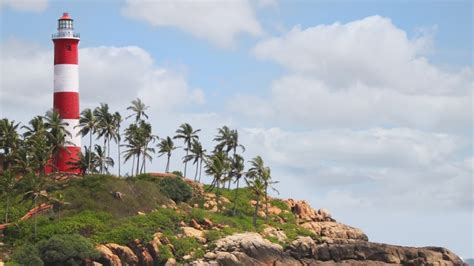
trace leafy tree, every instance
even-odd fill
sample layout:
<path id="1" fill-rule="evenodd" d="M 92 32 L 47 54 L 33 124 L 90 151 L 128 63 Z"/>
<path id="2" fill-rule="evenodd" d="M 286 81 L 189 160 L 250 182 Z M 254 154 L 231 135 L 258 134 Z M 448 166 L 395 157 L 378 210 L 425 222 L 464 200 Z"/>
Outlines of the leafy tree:
<path id="1" fill-rule="evenodd" d="M 221 184 L 223 184 L 225 177 L 228 173 L 230 166 L 227 156 L 221 150 L 208 157 L 206 161 L 206 168 L 205 172 L 210 175 L 213 176 L 213 180 L 209 189 L 212 190 L 216 187 L 218 188 L 216 195 L 218 204 L 219 203 L 220 193 L 219 188 Z"/>
<path id="2" fill-rule="evenodd" d="M 192 143 L 190 150 L 191 153 L 186 156 L 185 155 L 184 161 L 186 162 L 193 161 L 193 162 L 196 166 L 194 181 L 196 181 L 198 174 L 198 170 L 199 172 L 199 183 L 201 178 L 202 164 L 203 158 L 204 160 L 206 150 L 204 149 L 203 148 L 201 144 L 198 140 L 194 140 Z"/>
<path id="3" fill-rule="evenodd" d="M 270 168 L 266 167 L 263 160 L 260 156 L 258 156 L 253 159 L 250 161 L 252 167 L 249 169 L 250 175 L 261 180 L 263 183 L 264 187 L 265 209 L 266 216 L 266 220 L 268 220 L 268 188 L 272 188 L 274 191 L 278 192 L 273 186 L 273 184 L 279 183 L 277 181 L 273 181 L 271 176 L 271 172 Z"/>
<path id="4" fill-rule="evenodd" d="M 172 177 L 160 178 L 158 182 L 160 189 L 160 191 L 171 199 L 176 202 L 185 202 L 192 197 L 192 190 L 190 186 L 180 178 Z"/>
<path id="5" fill-rule="evenodd" d="M 166 154 L 167 156 L 167 161 L 165 169 L 165 172 L 168 173 L 169 171 L 170 158 L 171 156 L 172 151 L 176 149 L 177 148 L 171 138 L 169 136 L 164 139 L 161 139 L 157 146 L 158 148 L 158 152 L 159 156 L 157 157 L 160 157 Z"/>
<path id="6" fill-rule="evenodd" d="M 114 162 L 112 158 L 107 156 L 105 152 L 102 148 L 101 146 L 96 144 L 95 147 L 96 161 L 101 173 L 105 173 L 103 172 L 109 173 L 109 167 L 113 167 L 114 166 Z"/>
<path id="7" fill-rule="evenodd" d="M 85 150 L 82 154 L 82 152 L 77 160 L 72 162 L 68 162 L 69 165 L 72 170 L 79 170 L 81 175 L 85 175 L 86 172 L 93 173 L 98 173 L 97 169 L 99 164 L 97 156 L 94 152 L 85 147 Z"/>
<path id="8" fill-rule="evenodd" d="M 64 122 L 60 117 L 59 111 L 58 113 L 57 110 L 48 111 L 45 116 L 45 121 L 44 125 L 48 131 L 47 137 L 52 150 L 53 158 L 53 162 L 56 162 L 59 151 L 64 148 L 65 144 L 69 144 L 65 137 L 71 137 L 71 132 L 67 131 L 66 126 L 68 126 L 68 123 Z M 58 169 L 53 169 L 56 171 Z"/>
<path id="9" fill-rule="evenodd" d="M 244 171 L 244 161 L 243 157 L 237 154 L 236 153 L 232 159 L 231 164 L 230 176 L 231 176 L 236 179 L 235 180 L 236 184 L 236 188 L 234 194 L 234 199 L 233 214 L 236 215 L 236 206 L 238 195 L 239 184 L 241 177 L 245 174 Z"/>
<path id="10" fill-rule="evenodd" d="M 124 152 L 124 158 L 126 162 L 133 157 L 132 170 L 132 176 L 135 162 L 136 160 L 136 170 L 135 175 L 137 175 L 141 172 L 145 171 L 145 165 L 146 159 L 151 161 L 152 159 L 151 153 L 155 153 L 155 150 L 149 146 L 151 142 L 153 142 L 156 137 L 152 133 L 152 129 L 150 124 L 142 120 L 137 124 L 130 124 L 128 128 L 125 131 L 125 140 L 127 144 L 123 145 L 127 148 Z M 141 156 L 143 161 L 142 166 L 140 169 L 140 160 Z"/>
<path id="11" fill-rule="evenodd" d="M 260 201 L 262 197 L 265 193 L 265 186 L 264 182 L 261 177 L 255 174 L 255 172 L 249 172 L 245 180 L 249 189 L 251 190 L 255 197 L 256 202 L 255 207 L 255 209 L 253 217 L 253 224 L 256 229 L 257 226 L 257 222 L 258 212 L 260 205 Z"/>
<path id="12" fill-rule="evenodd" d="M 127 110 L 130 110 L 134 113 L 125 118 L 127 119 L 131 117 L 135 116 L 135 123 L 138 123 L 144 116 L 147 120 L 148 119 L 148 115 L 144 112 L 150 107 L 148 106 L 146 106 L 138 97 L 137 99 L 132 101 L 131 104 L 131 106 L 127 107 Z"/>
<path id="13" fill-rule="evenodd" d="M 183 139 L 183 141 L 185 145 L 186 156 L 184 157 L 188 156 L 191 146 L 192 142 L 199 139 L 199 137 L 197 133 L 202 130 L 198 129 L 194 131 L 191 125 L 187 123 L 184 123 L 180 125 L 180 126 L 176 131 L 176 135 L 173 139 Z M 184 177 L 186 177 L 187 163 L 185 160 Z"/>
<path id="14" fill-rule="evenodd" d="M 48 193 L 44 190 L 45 184 L 44 176 L 42 175 L 29 174 L 26 178 L 27 185 L 29 190 L 23 195 L 22 201 L 30 201 L 34 204 L 34 208 L 38 208 L 39 204 L 43 201 L 48 200 Z M 37 215 L 34 215 L 34 237 L 36 240 L 37 234 Z"/>
<path id="15" fill-rule="evenodd" d="M 4 171 L 1 179 L 0 180 L 0 188 L 5 199 L 5 218 L 4 222 L 7 223 L 9 222 L 9 212 L 12 194 L 13 196 L 15 193 L 15 188 L 18 182 L 14 175 L 11 171 Z"/>
<path id="16" fill-rule="evenodd" d="M 115 127 L 116 123 L 115 123 L 113 115 L 109 112 L 109 108 L 108 104 L 102 103 L 93 112 L 97 119 L 98 127 L 97 125 L 98 138 L 103 138 L 104 143 L 102 150 L 106 153 L 108 158 L 110 155 L 110 142 L 116 132 Z M 101 169 L 101 173 L 104 171 Z"/>
<path id="17" fill-rule="evenodd" d="M 17 131 L 20 123 L 15 123 L 15 121 L 11 121 L 6 118 L 0 119 L 0 147 L 1 151 L 0 158 L 3 162 L 2 167 L 4 171 L 7 170 L 10 165 L 14 159 L 16 149 L 18 148 L 19 140 L 20 140 L 19 135 Z"/>
<path id="18" fill-rule="evenodd" d="M 98 122 L 93 112 L 89 107 L 81 112 L 81 116 L 79 120 L 79 125 L 80 129 L 79 133 L 83 137 L 89 134 L 89 144 L 88 151 L 92 151 L 92 138 L 98 128 Z M 88 158 L 87 170 L 91 173 L 91 163 L 90 159 L 92 159 L 90 155 Z"/>

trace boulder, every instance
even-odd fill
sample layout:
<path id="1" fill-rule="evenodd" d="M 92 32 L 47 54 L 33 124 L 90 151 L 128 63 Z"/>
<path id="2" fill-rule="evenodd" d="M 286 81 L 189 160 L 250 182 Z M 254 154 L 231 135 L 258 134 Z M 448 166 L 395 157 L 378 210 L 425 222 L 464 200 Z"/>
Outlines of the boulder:
<path id="1" fill-rule="evenodd" d="M 128 244 L 128 245 L 138 258 L 139 260 L 139 264 L 145 266 L 153 266 L 154 264 L 154 260 L 152 256 L 149 252 L 147 248 L 137 239 Z"/>
<path id="2" fill-rule="evenodd" d="M 261 234 L 265 237 L 274 237 L 280 242 L 284 242 L 287 238 L 286 233 L 285 235 L 284 231 L 276 229 L 276 228 L 270 226 L 266 226 L 268 227 L 264 228 Z"/>
<path id="3" fill-rule="evenodd" d="M 158 260 L 160 254 L 160 250 L 159 247 L 164 244 L 160 240 L 162 236 L 163 235 L 159 232 L 158 232 L 154 234 L 152 240 L 147 244 L 147 248 L 150 254 L 154 260 Z"/>
<path id="4" fill-rule="evenodd" d="M 196 238 L 197 241 L 202 244 L 206 243 L 207 241 L 206 239 L 203 231 L 196 229 L 192 227 L 182 227 L 183 233 L 186 237 L 192 237 Z"/>
<path id="5" fill-rule="evenodd" d="M 207 218 L 203 218 L 202 223 L 203 226 L 208 229 L 212 228 L 214 226 L 213 222 L 209 219 Z"/>
<path id="6" fill-rule="evenodd" d="M 335 222 L 307 222 L 300 225 L 303 226 L 302 227 L 312 231 L 316 234 L 325 237 L 332 239 L 353 239 L 357 240 L 368 241 L 368 237 L 364 233 L 362 230 L 339 223 Z"/>
<path id="7" fill-rule="evenodd" d="M 189 224 L 190 226 L 198 230 L 202 230 L 203 229 L 201 225 L 194 219 L 192 219 Z"/>
<path id="8" fill-rule="evenodd" d="M 96 250 L 99 252 L 100 256 L 97 260 L 99 262 L 104 265 L 117 266 L 122 266 L 121 259 L 110 250 L 107 246 L 103 245 L 98 245 L 97 247 L 96 245 Z"/>
<path id="9" fill-rule="evenodd" d="M 176 266 L 177 264 L 176 260 L 173 258 L 169 258 L 164 265 L 165 266 Z"/>
<path id="10" fill-rule="evenodd" d="M 108 248 L 116 255 L 120 258 L 122 265 L 136 265 L 139 263 L 139 259 L 130 248 L 126 246 L 122 246 L 114 243 L 111 243 L 104 245 Z"/>

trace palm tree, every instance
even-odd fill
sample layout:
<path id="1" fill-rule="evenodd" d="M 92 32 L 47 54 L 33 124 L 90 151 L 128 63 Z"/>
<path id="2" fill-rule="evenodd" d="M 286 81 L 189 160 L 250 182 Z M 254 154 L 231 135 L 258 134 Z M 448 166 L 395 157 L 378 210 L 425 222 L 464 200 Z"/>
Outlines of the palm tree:
<path id="1" fill-rule="evenodd" d="M 201 144 L 198 140 L 194 140 L 192 143 L 190 150 L 191 154 L 188 155 L 184 157 L 184 161 L 186 162 L 193 161 L 193 164 L 196 164 L 196 168 L 195 172 L 194 181 L 196 181 L 198 174 L 198 169 L 201 173 L 202 163 L 202 161 L 205 155 L 206 150 L 204 149 L 203 148 Z M 200 177 L 200 173 L 199 172 L 199 175 Z M 199 180 L 200 182 L 200 178 L 199 177 Z"/>
<path id="2" fill-rule="evenodd" d="M 146 106 L 138 97 L 137 99 L 132 101 L 131 104 L 131 106 L 127 107 L 127 110 L 129 110 L 133 111 L 134 114 L 129 115 L 126 119 L 127 119 L 135 115 L 135 123 L 136 123 L 144 117 L 148 119 L 148 115 L 144 112 L 150 107 L 148 106 Z"/>
<path id="3" fill-rule="evenodd" d="M 71 137 L 71 133 L 65 128 L 69 125 L 61 119 L 59 113 L 56 109 L 52 111 L 48 111 L 45 116 L 45 121 L 44 125 L 48 130 L 48 138 L 52 149 L 53 159 L 53 164 L 56 165 L 55 163 L 58 158 L 60 149 L 63 149 L 66 144 L 69 144 L 66 138 Z M 57 171 L 56 167 L 54 170 Z"/>
<path id="4" fill-rule="evenodd" d="M 16 179 L 14 174 L 10 171 L 4 171 L 2 177 L 0 181 L 0 187 L 3 195 L 5 199 L 5 218 L 4 222 L 7 223 L 9 222 L 9 216 L 10 200 L 12 195 L 14 195 L 15 189 L 17 183 L 17 179 Z"/>
<path id="5" fill-rule="evenodd" d="M 239 137 L 238 132 L 237 130 L 233 130 L 232 129 L 230 138 L 231 138 L 230 144 L 230 148 L 232 149 L 234 157 L 236 154 L 237 148 L 239 148 L 243 151 L 241 152 L 245 152 L 245 147 L 241 144 L 239 142 Z"/>
<path id="6" fill-rule="evenodd" d="M 150 154 L 155 152 L 154 148 L 149 147 L 150 143 L 156 141 L 154 140 L 158 138 L 158 136 L 154 136 L 152 133 L 152 128 L 150 123 L 147 123 L 143 121 L 140 121 L 140 131 L 141 135 L 140 137 L 142 144 L 142 156 L 143 160 L 142 165 L 141 172 L 145 173 L 146 171 L 146 159 L 147 159 L 151 162 L 153 158 Z"/>
<path id="7" fill-rule="evenodd" d="M 6 118 L 0 119 L 0 148 L 2 151 L 1 157 L 3 161 L 2 167 L 5 172 L 12 162 L 15 155 L 15 150 L 17 149 L 19 142 L 19 135 L 17 131 L 18 127 L 19 127 L 19 123 L 15 123 L 15 121 L 10 121 Z"/>
<path id="8" fill-rule="evenodd" d="M 236 188 L 234 194 L 234 199 L 233 214 L 235 217 L 236 213 L 236 205 L 238 193 L 240 178 L 245 174 L 244 171 L 244 161 L 243 157 L 237 154 L 232 158 L 231 165 L 230 175 L 235 178 L 236 186 Z"/>
<path id="9" fill-rule="evenodd" d="M 210 175 L 213 176 L 213 180 L 208 190 L 212 190 L 217 187 L 216 195 L 217 199 L 216 199 L 218 204 L 220 196 L 219 185 L 223 183 L 224 177 L 228 172 L 230 165 L 227 157 L 221 150 L 208 157 L 206 161 L 206 168 L 205 172 Z M 219 205 L 218 208 L 219 210 Z"/>
<path id="10" fill-rule="evenodd" d="M 130 124 L 128 128 L 125 131 L 125 138 L 127 150 L 124 151 L 125 155 L 124 156 L 125 161 L 127 161 L 131 158 L 133 158 L 132 171 L 132 176 L 135 162 L 136 160 L 136 168 L 135 175 L 146 170 L 145 165 L 146 159 L 151 161 L 152 159 L 151 153 L 154 153 L 154 149 L 149 146 L 156 138 L 156 136 L 152 135 L 152 129 L 150 124 L 142 120 L 140 120 L 138 124 Z M 141 169 L 140 166 L 141 161 L 142 162 Z M 139 159 L 142 158 L 143 162 Z"/>
<path id="11" fill-rule="evenodd" d="M 77 133 L 82 135 L 82 137 L 87 136 L 85 135 L 89 134 L 89 145 L 88 150 L 91 151 L 92 147 L 92 139 L 93 135 L 97 130 L 98 125 L 96 117 L 95 117 L 93 112 L 89 107 L 81 112 L 81 116 L 79 120 L 79 123 L 80 131 Z M 91 157 L 89 156 L 88 166 L 87 169 L 89 172 L 91 171 L 90 166 L 91 162 L 90 161 Z"/>
<path id="12" fill-rule="evenodd" d="M 44 189 L 45 185 L 45 181 L 42 175 L 39 175 L 31 174 L 26 177 L 28 188 L 29 190 L 25 193 L 24 194 L 22 200 L 23 201 L 31 200 L 33 204 L 35 209 L 37 209 L 40 201 L 48 198 L 47 192 Z M 37 234 L 37 215 L 34 215 L 34 237 L 36 240 Z"/>
<path id="13" fill-rule="evenodd" d="M 26 149 L 23 153 L 23 158 L 28 161 L 23 162 L 24 165 L 29 165 L 32 171 L 41 175 L 45 175 L 45 170 L 47 166 L 53 167 L 50 161 L 53 156 L 53 148 L 51 144 L 50 136 L 50 132 L 47 131 L 46 125 L 43 120 L 43 117 L 38 116 L 33 118 L 29 123 L 31 127 L 25 126 L 26 131 L 24 134 L 24 148 Z"/>
<path id="14" fill-rule="evenodd" d="M 109 111 L 109 107 L 106 103 L 101 103 L 99 107 L 94 110 L 94 115 L 96 116 L 98 125 L 97 130 L 98 134 L 98 138 L 102 138 L 103 136 L 104 142 L 102 151 L 107 154 L 108 158 L 110 154 L 110 141 L 113 137 L 115 133 L 115 122 L 113 116 Z M 104 171 L 101 169 L 101 173 Z"/>
<path id="15" fill-rule="evenodd" d="M 227 154 L 232 148 L 231 144 L 232 140 L 232 131 L 226 126 L 221 127 L 223 128 L 218 128 L 218 133 L 214 139 L 212 140 L 218 142 L 216 146 L 215 147 L 215 151 L 223 151 Z"/>
<path id="16" fill-rule="evenodd" d="M 277 191 L 272 185 L 278 183 L 278 181 L 273 181 L 271 176 L 271 172 L 270 168 L 265 166 L 263 159 L 259 156 L 258 156 L 251 160 L 251 164 L 252 166 L 249 170 L 251 176 L 261 179 L 264 185 L 265 207 L 266 220 L 268 220 L 268 188 L 272 188 L 274 191 L 278 193 L 278 189 Z"/>
<path id="17" fill-rule="evenodd" d="M 96 173 L 98 164 L 97 159 L 97 155 L 86 147 L 85 148 L 85 152 L 80 154 L 79 158 L 75 161 L 71 162 L 68 162 L 72 170 L 79 170 L 81 175 L 85 175 L 86 172 L 92 173 Z"/>
<path id="18" fill-rule="evenodd" d="M 192 142 L 199 139 L 199 137 L 197 134 L 200 130 L 201 129 L 193 130 L 193 129 L 191 125 L 187 123 L 185 123 L 180 125 L 180 126 L 176 131 L 177 135 L 173 138 L 176 139 L 183 139 L 185 146 L 186 156 L 184 157 L 188 156 L 191 146 Z M 187 163 L 185 160 L 184 177 L 186 177 Z"/>
<path id="19" fill-rule="evenodd" d="M 117 157 L 118 165 L 118 175 L 120 178 L 121 174 L 121 158 L 120 153 L 121 155 L 120 149 L 121 143 L 120 145 L 121 138 L 120 129 L 121 123 L 123 120 L 119 112 L 115 112 L 113 115 L 113 118 L 115 131 L 113 135 L 113 138 L 114 140 L 117 144 L 117 149 L 118 153 Z"/>
<path id="20" fill-rule="evenodd" d="M 167 174 L 169 171 L 169 169 L 170 159 L 172 151 L 176 149 L 177 148 L 171 138 L 169 136 L 160 141 L 157 146 L 158 148 L 158 152 L 159 156 L 157 157 L 160 157 L 166 154 L 167 156 L 167 161 L 165 171 Z"/>
<path id="21" fill-rule="evenodd" d="M 249 174 L 246 178 L 245 180 L 249 189 L 251 190 L 255 197 L 256 202 L 255 207 L 255 209 L 253 217 L 253 224 L 256 229 L 257 226 L 257 222 L 258 212 L 260 204 L 260 200 L 263 195 L 264 195 L 265 187 L 263 180 L 258 176 L 257 177 L 254 173 L 256 172 L 249 172 Z"/>
<path id="22" fill-rule="evenodd" d="M 96 144 L 95 147 L 95 151 L 98 165 L 101 170 L 101 172 L 102 174 L 104 170 L 107 173 L 109 173 L 108 169 L 110 165 L 112 167 L 114 166 L 114 162 L 113 159 L 107 156 L 106 155 L 105 151 L 103 150 L 101 146 Z"/>

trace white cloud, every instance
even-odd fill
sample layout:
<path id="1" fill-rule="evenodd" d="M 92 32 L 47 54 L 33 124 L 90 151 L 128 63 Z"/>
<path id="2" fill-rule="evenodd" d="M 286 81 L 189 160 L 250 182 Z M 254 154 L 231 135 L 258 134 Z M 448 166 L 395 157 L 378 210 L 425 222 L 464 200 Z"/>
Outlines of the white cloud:
<path id="1" fill-rule="evenodd" d="M 48 4 L 48 0 L 0 0 L 0 9 L 4 8 L 5 7 L 9 7 L 15 10 L 21 11 L 38 12 L 44 11 L 47 8 Z"/>
<path id="2" fill-rule="evenodd" d="M 324 206 L 339 209 L 343 204 L 347 208 L 357 204 L 359 208 L 368 206 L 403 210 L 468 210 L 474 203 L 471 192 L 474 187 L 471 178 L 473 157 L 465 157 L 458 152 L 469 143 L 469 139 L 450 135 L 424 132 L 406 128 L 357 130 L 341 129 L 304 131 L 302 132 L 286 131 L 279 128 L 252 128 L 242 130 L 242 140 L 248 148 L 247 154 L 260 154 L 272 168 L 274 178 L 281 181 L 280 187 L 292 188 L 309 197 L 315 202 Z M 344 191 L 345 197 L 335 200 Z"/>
<path id="3" fill-rule="evenodd" d="M 261 35 L 263 31 L 255 16 L 254 11 L 249 2 L 245 0 L 213 2 L 205 1 L 174 1 L 162 0 L 156 1 L 128 0 L 122 12 L 128 17 L 148 22 L 153 26 L 167 26 L 176 27 L 193 35 L 210 41 L 220 47 L 227 48 L 234 46 L 237 35 L 244 33 L 255 36 Z"/>
<path id="4" fill-rule="evenodd" d="M 360 83 L 373 87 L 396 90 L 408 94 L 427 94 L 431 95 L 448 94 L 465 95 L 471 91 L 473 74 L 471 68 L 466 68 L 457 73 L 451 73 L 445 72 L 430 64 L 422 55 L 431 50 L 433 34 L 428 31 L 421 31 L 416 38 L 410 40 L 407 36 L 406 32 L 396 27 L 389 19 L 377 16 L 373 16 L 345 24 L 335 23 L 331 25 L 320 25 L 302 30 L 298 25 L 282 36 L 270 38 L 259 43 L 254 49 L 254 53 L 258 58 L 274 61 L 282 65 L 292 72 L 303 73 L 323 81 L 334 89 L 344 88 Z"/>
<path id="5" fill-rule="evenodd" d="M 156 66 L 150 54 L 141 48 L 133 46 L 127 47 L 96 47 L 80 49 L 80 62 L 79 66 L 81 103 L 83 107 L 95 106 L 100 102 L 106 102 L 113 105 L 122 105 L 137 97 L 142 97 L 159 110 L 169 110 L 175 108 L 183 108 L 188 104 L 200 104 L 204 102 L 204 95 L 201 90 L 189 87 L 183 74 L 167 69 Z M 2 93 L 1 102 L 5 113 L 13 112 L 20 105 L 29 109 L 29 115 L 38 114 L 32 111 L 40 109 L 46 110 L 52 106 L 53 68 L 52 60 L 53 55 L 51 50 L 28 46 L 22 41 L 12 39 L 1 45 L 1 58 L 2 76 L 1 81 Z"/>

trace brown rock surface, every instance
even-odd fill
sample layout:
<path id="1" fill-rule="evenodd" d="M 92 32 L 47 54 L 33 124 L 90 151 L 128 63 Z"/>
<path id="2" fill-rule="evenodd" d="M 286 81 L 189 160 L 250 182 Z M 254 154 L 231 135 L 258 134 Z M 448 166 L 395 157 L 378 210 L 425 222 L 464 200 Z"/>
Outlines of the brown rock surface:
<path id="1" fill-rule="evenodd" d="M 359 240 L 368 241 L 368 237 L 364 233 L 362 230 L 339 223 L 335 222 L 308 222 L 301 224 L 302 227 L 312 231 L 321 236 L 333 239 L 352 239 Z"/>
<path id="2" fill-rule="evenodd" d="M 121 259 L 122 265 L 138 265 L 139 261 L 139 259 L 130 248 L 126 246 L 122 246 L 114 243 L 111 243 L 104 245 L 108 248 L 116 255 Z"/>
<path id="3" fill-rule="evenodd" d="M 98 251 L 100 255 L 99 259 L 96 260 L 104 265 L 122 266 L 121 260 L 120 260 L 119 256 L 115 255 L 107 246 L 103 245 L 99 245 L 97 246 L 96 247 L 97 252 Z"/>
<path id="4" fill-rule="evenodd" d="M 134 253 L 138 258 L 139 260 L 139 264 L 145 266 L 153 266 L 154 264 L 154 260 L 148 249 L 137 239 L 128 244 L 128 245 Z"/>

